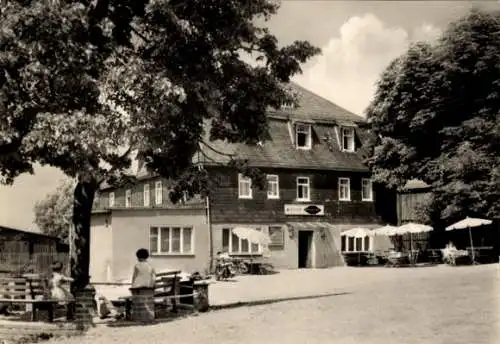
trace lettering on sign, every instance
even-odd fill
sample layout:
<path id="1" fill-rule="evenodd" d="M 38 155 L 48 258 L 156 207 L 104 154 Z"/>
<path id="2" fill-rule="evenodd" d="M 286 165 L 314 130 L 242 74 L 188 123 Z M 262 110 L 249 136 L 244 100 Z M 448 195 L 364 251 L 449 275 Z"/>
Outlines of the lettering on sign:
<path id="1" fill-rule="evenodd" d="M 284 207 L 284 211 L 285 215 L 308 215 L 323 216 L 324 214 L 324 206 L 322 205 L 313 205 L 293 204 L 286 204 Z"/>

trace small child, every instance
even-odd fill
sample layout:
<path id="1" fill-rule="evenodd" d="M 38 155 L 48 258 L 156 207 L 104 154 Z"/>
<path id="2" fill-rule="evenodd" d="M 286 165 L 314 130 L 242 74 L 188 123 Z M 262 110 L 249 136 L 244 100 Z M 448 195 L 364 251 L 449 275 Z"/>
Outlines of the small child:
<path id="1" fill-rule="evenodd" d="M 155 284 L 156 273 L 154 269 L 147 261 L 149 254 L 148 250 L 142 248 L 136 251 L 136 256 L 139 261 L 135 264 L 132 277 L 132 288 L 142 288 L 144 287 L 149 288 L 153 288 Z"/>
<path id="2" fill-rule="evenodd" d="M 59 304 L 62 305 L 74 300 L 74 298 L 70 291 L 69 285 L 68 284 L 73 281 L 73 279 L 62 274 L 63 266 L 61 262 L 55 262 L 52 266 L 52 272 L 51 277 L 49 281 L 49 286 L 51 299 L 58 300 L 60 301 Z"/>

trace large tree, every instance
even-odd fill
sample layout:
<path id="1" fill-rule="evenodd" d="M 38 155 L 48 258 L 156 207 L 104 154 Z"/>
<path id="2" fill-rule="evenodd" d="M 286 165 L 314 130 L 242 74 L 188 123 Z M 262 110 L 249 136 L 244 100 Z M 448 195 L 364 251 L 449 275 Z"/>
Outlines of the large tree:
<path id="1" fill-rule="evenodd" d="M 72 221 L 73 200 L 74 182 L 70 180 L 61 183 L 57 188 L 57 189 L 47 194 L 45 198 L 37 202 L 34 207 L 35 222 L 42 233 L 58 237 L 68 244 L 69 232 Z"/>
<path id="2" fill-rule="evenodd" d="M 467 215 L 489 217 L 499 217 L 500 211 L 500 106 L 500 13 L 473 11 L 450 25 L 435 44 L 419 43 L 411 46 L 404 55 L 394 60 L 383 73 L 379 81 L 374 99 L 366 111 L 372 137 L 370 142 L 371 154 L 368 160 L 376 179 L 389 187 L 400 188 L 409 179 L 416 178 L 424 181 L 432 186 L 433 195 L 428 203 L 422 206 L 428 221 L 442 225 Z"/>
<path id="3" fill-rule="evenodd" d="M 288 46 L 279 46 L 276 37 L 267 29 L 256 24 L 259 18 L 267 19 L 277 11 L 280 3 L 270 0 L 79 0 L 9 0 L 2 8 L 0 20 L 0 170 L 4 182 L 9 183 L 22 172 L 32 172 L 35 163 L 57 167 L 75 180 L 73 219 L 76 236 L 76 254 L 73 275 L 76 279 L 75 287 L 82 287 L 88 284 L 89 238 L 91 210 L 95 192 L 102 181 L 117 183 L 126 179 L 126 171 L 136 150 L 151 172 L 178 181 L 177 191 L 184 189 L 190 194 L 209 191 L 206 172 L 192 166 L 192 156 L 202 145 L 210 146 L 210 140 L 218 139 L 233 142 L 252 143 L 268 139 L 268 123 L 264 112 L 270 107 L 279 107 L 283 102 L 293 100 L 285 85 L 295 73 L 300 72 L 300 65 L 320 51 L 306 42 L 298 41 Z M 254 64 L 246 63 L 245 54 L 252 54 L 260 63 Z M 205 124 L 209 124 L 210 132 L 205 134 Z"/>

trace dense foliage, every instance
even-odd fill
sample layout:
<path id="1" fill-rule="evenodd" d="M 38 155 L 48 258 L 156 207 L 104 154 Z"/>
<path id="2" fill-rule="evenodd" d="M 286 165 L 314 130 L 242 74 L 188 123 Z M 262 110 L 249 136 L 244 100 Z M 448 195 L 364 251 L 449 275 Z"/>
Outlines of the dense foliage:
<path id="1" fill-rule="evenodd" d="M 450 222 L 465 216 L 499 217 L 500 211 L 500 106 L 500 14 L 473 11 L 466 16 L 451 24 L 435 44 L 419 43 L 410 47 L 406 54 L 394 60 L 383 73 L 379 81 L 375 97 L 367 110 L 367 116 L 372 136 L 370 144 L 371 152 L 368 162 L 373 170 L 376 180 L 394 188 L 402 187 L 407 180 L 415 178 L 432 185 L 433 195 L 427 204 L 422 205 L 421 213 L 428 222 Z"/>
<path id="2" fill-rule="evenodd" d="M 35 222 L 42 233 L 60 238 L 65 242 L 68 243 L 69 230 L 72 223 L 73 197 L 73 191 L 75 187 L 74 183 L 71 181 L 65 181 L 59 185 L 57 189 L 46 195 L 45 199 L 39 201 L 34 205 Z"/>
<path id="3" fill-rule="evenodd" d="M 251 143 L 265 140 L 268 136 L 268 125 L 264 110 L 292 99 L 285 86 L 291 76 L 301 71 L 299 65 L 320 51 L 306 42 L 296 42 L 289 46 L 280 47 L 275 36 L 265 28 L 256 26 L 256 18 L 268 18 L 277 11 L 279 4 L 271 0 L 94 0 L 10 0 L 3 5 L 0 17 L 0 171 L 4 182 L 10 183 L 19 173 L 32 172 L 35 163 L 57 167 L 78 181 L 74 193 L 73 221 L 75 225 L 77 254 L 73 273 L 80 287 L 88 282 L 89 241 L 90 216 L 94 195 L 99 183 L 105 180 L 116 183 L 124 179 L 133 152 L 137 151 L 151 171 L 179 182 L 172 197 L 176 199 L 181 189 L 186 189 L 189 193 L 206 192 L 209 187 L 206 172 L 192 166 L 193 154 L 214 139 Z M 242 54 L 253 54 L 261 63 L 252 66 L 242 58 Z M 204 122 L 210 125 L 210 133 L 204 133 Z"/>

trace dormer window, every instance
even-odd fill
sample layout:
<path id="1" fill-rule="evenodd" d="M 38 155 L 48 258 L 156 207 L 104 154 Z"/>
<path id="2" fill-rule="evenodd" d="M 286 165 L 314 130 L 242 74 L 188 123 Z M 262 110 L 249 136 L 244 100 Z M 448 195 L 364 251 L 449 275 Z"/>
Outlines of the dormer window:
<path id="1" fill-rule="evenodd" d="M 311 125 L 309 124 L 297 124 L 296 127 L 296 147 L 299 149 L 311 149 L 312 145 L 312 134 Z"/>
<path id="2" fill-rule="evenodd" d="M 345 151 L 350 152 L 354 152 L 355 150 L 355 132 L 354 128 L 347 127 L 343 127 L 341 130 L 341 136 L 342 150 Z"/>

